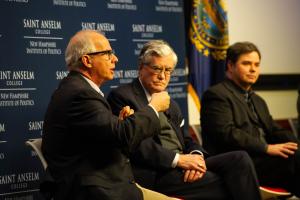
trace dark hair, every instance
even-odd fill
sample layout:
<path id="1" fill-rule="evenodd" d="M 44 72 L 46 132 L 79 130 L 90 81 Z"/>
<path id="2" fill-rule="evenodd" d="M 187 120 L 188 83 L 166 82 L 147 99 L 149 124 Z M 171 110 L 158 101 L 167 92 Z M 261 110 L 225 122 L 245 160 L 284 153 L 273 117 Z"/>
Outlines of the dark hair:
<path id="1" fill-rule="evenodd" d="M 254 51 L 258 53 L 259 57 L 260 60 L 261 58 L 261 54 L 259 50 L 255 44 L 245 41 L 247 42 L 239 42 L 235 43 L 232 45 L 227 49 L 226 62 L 226 69 L 227 71 L 227 66 L 228 62 L 235 63 L 236 63 L 240 56 L 244 54 L 250 53 Z"/>

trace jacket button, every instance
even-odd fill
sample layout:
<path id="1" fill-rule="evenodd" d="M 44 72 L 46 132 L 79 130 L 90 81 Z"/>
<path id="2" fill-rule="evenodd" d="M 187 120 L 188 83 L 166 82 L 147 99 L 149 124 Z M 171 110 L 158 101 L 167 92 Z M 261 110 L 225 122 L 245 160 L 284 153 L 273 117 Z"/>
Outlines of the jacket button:
<path id="1" fill-rule="evenodd" d="M 130 159 L 126 159 L 126 163 L 130 163 Z"/>

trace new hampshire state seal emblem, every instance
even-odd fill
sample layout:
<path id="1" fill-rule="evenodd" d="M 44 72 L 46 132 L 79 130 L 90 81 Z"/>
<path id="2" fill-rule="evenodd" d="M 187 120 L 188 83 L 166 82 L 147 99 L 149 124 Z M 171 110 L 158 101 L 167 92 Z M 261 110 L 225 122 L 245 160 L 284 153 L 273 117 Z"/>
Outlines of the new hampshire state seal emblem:
<path id="1" fill-rule="evenodd" d="M 226 56 L 226 50 L 229 44 L 228 35 L 227 15 L 227 11 L 225 3 L 223 0 L 194 0 L 192 8 L 192 12 L 191 27 L 189 31 L 189 36 L 192 42 L 200 53 L 207 57 L 212 56 L 213 59 L 218 60 L 225 60 Z"/>

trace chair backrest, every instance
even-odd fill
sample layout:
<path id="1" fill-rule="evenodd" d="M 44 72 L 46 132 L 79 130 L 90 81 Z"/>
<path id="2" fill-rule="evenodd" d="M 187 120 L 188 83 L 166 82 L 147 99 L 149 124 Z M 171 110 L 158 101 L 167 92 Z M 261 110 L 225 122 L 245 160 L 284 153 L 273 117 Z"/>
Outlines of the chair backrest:
<path id="1" fill-rule="evenodd" d="M 46 170 L 48 164 L 47 163 L 42 153 L 41 148 L 42 142 L 42 138 L 38 138 L 36 139 L 30 139 L 25 142 L 26 145 L 32 148 L 33 151 L 34 149 L 34 153 L 35 151 L 42 164 L 44 169 Z"/>

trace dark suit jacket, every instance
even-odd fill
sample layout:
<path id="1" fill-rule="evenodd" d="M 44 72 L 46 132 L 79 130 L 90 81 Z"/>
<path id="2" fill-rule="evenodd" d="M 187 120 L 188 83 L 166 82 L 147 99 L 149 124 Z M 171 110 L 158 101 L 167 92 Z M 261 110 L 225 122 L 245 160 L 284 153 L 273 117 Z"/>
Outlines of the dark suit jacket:
<path id="1" fill-rule="evenodd" d="M 49 171 L 58 184 L 59 191 L 57 192 L 61 199 L 71 199 L 71 195 L 77 192 L 77 188 L 84 186 L 99 186 L 101 199 L 142 199 L 142 195 L 139 189 L 134 184 L 132 172 L 129 160 L 126 155 L 136 148 L 141 140 L 158 132 L 160 127 L 158 118 L 152 108 L 148 106 L 137 112 L 123 121 L 119 121 L 117 117 L 112 114 L 111 109 L 105 98 L 95 91 L 79 73 L 75 72 L 70 72 L 68 76 L 62 80 L 52 97 L 45 116 L 43 134 L 42 150 L 49 165 Z"/>
<path id="2" fill-rule="evenodd" d="M 171 165 L 176 153 L 172 151 L 162 147 L 160 142 L 157 136 L 145 139 L 139 146 L 136 152 L 130 157 L 133 164 L 134 174 L 138 183 L 146 187 L 153 188 L 155 182 L 159 181 L 158 178 L 161 175 L 172 171 Z M 110 103 L 114 113 L 118 113 L 123 106 L 128 105 L 136 111 L 143 109 L 148 103 L 146 95 L 138 79 L 135 79 L 132 83 L 120 86 L 116 89 L 112 90 L 108 97 L 108 102 Z M 204 149 L 193 141 L 190 136 L 183 131 L 183 127 L 180 128 L 183 118 L 179 107 L 175 101 L 171 100 L 170 107 L 165 113 L 169 122 L 175 131 L 178 138 L 183 148 L 184 153 L 189 153 L 194 150 L 199 150 L 205 153 Z M 169 182 L 173 182 L 170 178 Z"/>
<path id="3" fill-rule="evenodd" d="M 245 150 L 251 154 L 260 154 L 265 153 L 267 143 L 271 143 L 291 141 L 296 141 L 296 139 L 292 133 L 282 129 L 277 125 L 275 123 L 271 116 L 265 101 L 254 92 L 250 97 L 254 105 L 259 121 L 255 120 L 255 116 L 247 104 L 244 97 L 243 91 L 230 80 L 226 79 L 226 80 L 210 88 L 203 94 L 201 104 L 201 120 L 202 134 L 204 146 L 208 152 L 213 154 L 235 150 Z M 265 141 L 258 138 L 260 134 L 258 128 L 259 124 L 263 128 L 265 135 Z"/>
<path id="4" fill-rule="evenodd" d="M 298 132 L 298 138 L 300 138 L 300 85 L 299 83 L 298 92 L 297 105 L 298 119 L 298 125 L 297 123 L 298 127 L 297 125 L 298 130 L 297 128 Z"/>

